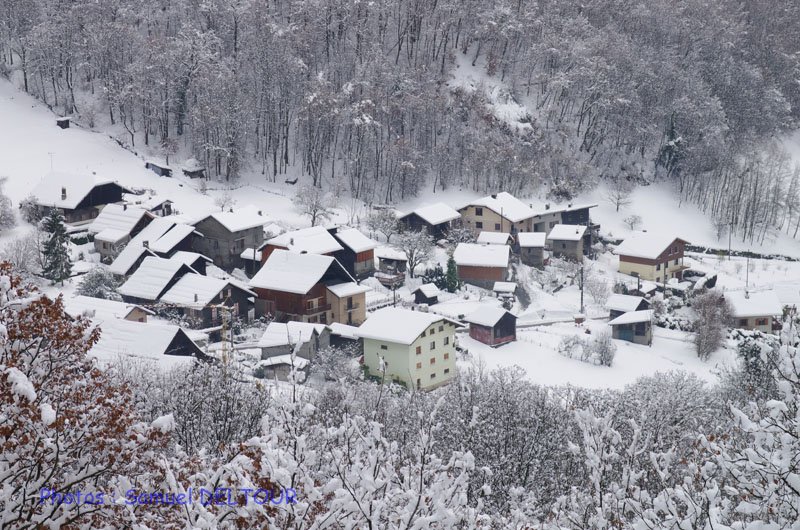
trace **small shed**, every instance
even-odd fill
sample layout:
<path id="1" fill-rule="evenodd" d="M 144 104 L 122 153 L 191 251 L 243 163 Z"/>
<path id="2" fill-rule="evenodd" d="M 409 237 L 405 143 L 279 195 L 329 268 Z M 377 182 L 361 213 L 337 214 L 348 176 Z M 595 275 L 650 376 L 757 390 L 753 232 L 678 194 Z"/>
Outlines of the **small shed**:
<path id="1" fill-rule="evenodd" d="M 358 327 L 335 322 L 328 325 L 330 333 L 330 345 L 345 349 L 356 355 L 363 355 L 363 349 L 361 339 L 358 335 Z"/>
<path id="2" fill-rule="evenodd" d="M 288 381 L 290 373 L 294 370 L 298 372 L 302 372 L 307 373 L 309 364 L 308 360 L 302 357 L 289 354 L 285 354 L 266 358 L 258 362 L 254 370 L 258 377 L 269 380 Z"/>
<path id="3" fill-rule="evenodd" d="M 639 296 L 635 296 L 622 294 L 614 294 L 609 297 L 606 305 L 610 313 L 610 319 L 614 319 L 619 316 L 628 312 L 646 310 L 650 309 L 650 302 Z"/>
<path id="4" fill-rule="evenodd" d="M 653 310 L 641 310 L 628 312 L 609 321 L 609 324 L 612 328 L 612 338 L 621 340 L 650 346 L 652 343 L 652 324 Z"/>
<path id="5" fill-rule="evenodd" d="M 388 273 L 405 273 L 407 269 L 407 258 L 403 252 L 387 247 L 380 247 L 375 251 L 375 255 L 378 259 L 378 267 L 381 272 Z"/>
<path id="6" fill-rule="evenodd" d="M 172 177 L 172 169 L 168 165 L 153 161 L 148 161 L 145 163 L 145 167 L 160 176 Z"/>
<path id="7" fill-rule="evenodd" d="M 66 129 L 70 128 L 71 118 L 71 117 L 66 116 L 68 117 L 58 117 L 56 120 L 57 126 L 62 129 Z"/>
<path id="8" fill-rule="evenodd" d="M 432 283 L 422 285 L 415 290 L 413 292 L 415 299 L 415 303 L 432 305 L 438 303 L 438 296 L 440 291 L 436 285 Z"/>
<path id="9" fill-rule="evenodd" d="M 477 239 L 477 243 L 481 244 L 502 245 L 512 245 L 513 239 L 510 233 L 500 232 L 481 231 Z"/>
<path id="10" fill-rule="evenodd" d="M 519 248 L 521 262 L 527 265 L 539 268 L 543 267 L 545 263 L 544 249 L 546 241 L 546 234 L 543 232 L 522 232 L 517 234 L 517 241 Z"/>
<path id="11" fill-rule="evenodd" d="M 465 320 L 469 325 L 469 334 L 471 338 L 478 341 L 491 346 L 496 347 L 516 340 L 516 323 L 517 317 L 503 308 L 485 305 L 481 307 L 474 312 L 466 316 Z"/>
<path id="12" fill-rule="evenodd" d="M 453 258 L 457 265 L 459 278 L 463 281 L 480 287 L 488 288 L 498 281 L 505 281 L 507 277 L 510 249 L 507 245 L 486 245 L 467 243 L 460 243 L 456 248 L 453 254 Z"/>
<path id="13" fill-rule="evenodd" d="M 581 262 L 584 254 L 584 237 L 587 226 L 577 225 L 558 224 L 552 228 L 546 239 L 550 242 L 550 248 L 554 255 L 566 259 Z"/>
<path id="14" fill-rule="evenodd" d="M 205 178 L 205 173 L 206 169 L 196 158 L 191 158 L 186 160 L 182 168 L 182 171 L 184 175 L 192 179 L 197 178 Z"/>

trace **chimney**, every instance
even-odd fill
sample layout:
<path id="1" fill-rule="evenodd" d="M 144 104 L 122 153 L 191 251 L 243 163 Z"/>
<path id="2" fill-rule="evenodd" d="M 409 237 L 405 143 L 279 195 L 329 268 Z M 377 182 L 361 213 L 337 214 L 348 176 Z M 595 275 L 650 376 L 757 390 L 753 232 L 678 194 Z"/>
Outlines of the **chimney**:
<path id="1" fill-rule="evenodd" d="M 551 204 L 547 203 L 545 205 L 545 210 L 549 210 L 550 209 L 550 205 Z"/>
<path id="2" fill-rule="evenodd" d="M 294 237 L 290 238 L 290 246 L 294 246 L 294 238 L 292 238 Z"/>
<path id="3" fill-rule="evenodd" d="M 261 216 L 263 215 L 262 210 L 258 210 L 258 215 Z"/>
<path id="4" fill-rule="evenodd" d="M 197 303 L 198 301 L 198 296 L 196 292 L 194 295 L 194 302 Z"/>
<path id="5" fill-rule="evenodd" d="M 573 204 L 571 201 L 569 204 L 568 202 L 568 208 L 571 208 Z"/>
<path id="6" fill-rule="evenodd" d="M 496 199 L 497 199 L 497 194 L 493 194 L 492 193 L 491 198 Z"/>
<path id="7" fill-rule="evenodd" d="M 127 206 L 129 206 L 125 203 L 124 205 L 123 203 L 123 210 L 125 211 L 127 210 Z"/>
<path id="8" fill-rule="evenodd" d="M 230 214 L 231 213 L 233 213 L 233 209 L 231 206 L 229 209 Z"/>
<path id="9" fill-rule="evenodd" d="M 749 292 L 746 290 L 744 295 L 745 299 L 749 299 Z"/>
<path id="10" fill-rule="evenodd" d="M 148 240 L 144 240 L 142 243 L 143 248 L 148 249 L 149 247 L 149 242 Z"/>
<path id="11" fill-rule="evenodd" d="M 67 196 L 67 191 L 66 187 L 62 187 L 61 190 L 61 200 L 66 200 Z"/>

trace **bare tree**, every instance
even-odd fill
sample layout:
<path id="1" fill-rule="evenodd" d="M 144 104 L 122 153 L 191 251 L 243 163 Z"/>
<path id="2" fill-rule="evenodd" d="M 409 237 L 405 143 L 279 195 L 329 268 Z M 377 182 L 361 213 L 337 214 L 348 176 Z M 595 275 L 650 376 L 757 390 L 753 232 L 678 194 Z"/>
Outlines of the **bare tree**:
<path id="1" fill-rule="evenodd" d="M 390 242 L 390 237 L 399 232 L 399 225 L 397 217 L 393 211 L 384 209 L 382 210 L 376 210 L 369 214 L 366 219 L 367 226 L 371 231 L 380 233 L 386 237 L 387 242 Z"/>
<path id="2" fill-rule="evenodd" d="M 415 272 L 415 267 L 431 259 L 433 256 L 434 243 L 432 238 L 425 230 L 417 232 L 411 231 L 401 233 L 397 240 L 396 245 L 405 255 L 407 259 L 407 265 L 410 277 L 414 278 Z"/>
<path id="3" fill-rule="evenodd" d="M 732 321 L 732 310 L 730 305 L 721 293 L 717 291 L 711 290 L 703 294 L 696 296 L 691 304 L 695 314 L 695 318 L 693 322 L 694 342 L 698 356 L 703 360 L 707 360 L 713 352 L 723 344 L 726 328 Z"/>
<path id="4" fill-rule="evenodd" d="M 329 220 L 334 214 L 332 203 L 330 196 L 318 187 L 308 185 L 301 187 L 294 199 L 295 207 L 299 210 L 302 215 L 310 217 L 311 225 L 315 226 L 322 221 Z"/>
<path id="5" fill-rule="evenodd" d="M 631 230 L 635 230 L 641 226 L 642 221 L 641 217 L 635 214 L 633 214 L 622 220 Z"/>
<path id="6" fill-rule="evenodd" d="M 610 185 L 604 197 L 615 206 L 617 212 L 619 212 L 620 207 L 627 206 L 632 202 L 630 197 L 633 187 L 630 182 L 622 178 L 616 178 Z"/>
<path id="7" fill-rule="evenodd" d="M 604 305 L 609 298 L 611 290 L 606 279 L 599 275 L 590 271 L 584 282 L 585 288 L 596 304 Z"/>

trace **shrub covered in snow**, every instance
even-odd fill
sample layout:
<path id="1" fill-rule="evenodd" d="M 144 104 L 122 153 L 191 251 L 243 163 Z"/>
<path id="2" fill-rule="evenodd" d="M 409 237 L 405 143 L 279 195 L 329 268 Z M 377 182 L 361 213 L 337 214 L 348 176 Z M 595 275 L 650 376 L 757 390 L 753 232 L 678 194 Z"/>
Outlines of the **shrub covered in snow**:
<path id="1" fill-rule="evenodd" d="M 117 293 L 117 289 L 120 284 L 114 275 L 106 268 L 102 266 L 96 266 L 83 275 L 80 285 L 76 288 L 76 293 L 80 295 L 103 299 L 120 301 L 123 298 Z"/>

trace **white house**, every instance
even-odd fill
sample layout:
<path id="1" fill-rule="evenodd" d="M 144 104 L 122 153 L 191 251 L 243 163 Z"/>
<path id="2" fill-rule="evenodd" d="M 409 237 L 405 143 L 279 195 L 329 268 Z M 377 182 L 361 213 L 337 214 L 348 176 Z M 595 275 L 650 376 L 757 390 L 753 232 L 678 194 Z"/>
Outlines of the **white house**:
<path id="1" fill-rule="evenodd" d="M 773 318 L 782 316 L 783 310 L 783 305 L 774 291 L 751 292 L 741 291 L 725 292 L 724 296 L 731 306 L 734 319 L 734 327 L 738 328 L 756 330 L 772 333 Z"/>

